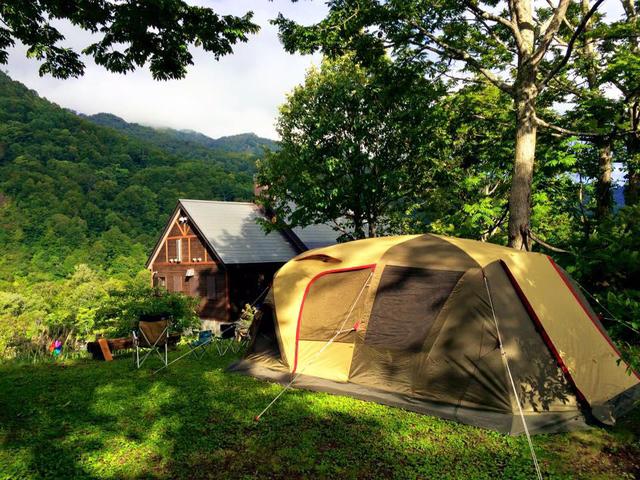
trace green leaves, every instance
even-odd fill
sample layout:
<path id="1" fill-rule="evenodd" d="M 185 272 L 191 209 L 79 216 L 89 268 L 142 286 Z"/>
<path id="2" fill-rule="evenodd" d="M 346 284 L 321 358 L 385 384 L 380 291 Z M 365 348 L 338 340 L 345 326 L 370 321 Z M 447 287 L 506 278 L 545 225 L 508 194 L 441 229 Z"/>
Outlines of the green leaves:
<path id="1" fill-rule="evenodd" d="M 415 195 L 429 176 L 426 172 L 436 165 L 429 156 L 433 128 L 437 128 L 435 102 L 441 92 L 439 85 L 427 82 L 420 73 L 410 69 L 395 69 L 386 57 L 381 57 L 367 67 L 355 63 L 352 55 L 331 60 L 325 58 L 320 69 L 310 69 L 303 85 L 295 88 L 281 108 L 277 128 L 282 138 L 281 149 L 268 155 L 259 165 L 259 182 L 269 186 L 268 197 L 261 199 L 267 206 L 275 210 L 278 221 L 292 226 L 331 222 L 348 238 L 380 235 L 392 228 L 388 218 L 393 204 Z"/>
<path id="2" fill-rule="evenodd" d="M 257 33 L 260 27 L 252 22 L 252 12 L 241 16 L 219 15 L 209 8 L 192 6 L 181 0 L 165 0 L 150 2 L 115 2 L 100 0 L 75 0 L 71 2 L 62 2 L 55 0 L 32 0 L 20 2 L 0 2 L 0 19 L 7 28 L 0 28 L 0 63 L 7 63 L 7 50 L 17 39 L 28 47 L 27 56 L 41 60 L 40 75 L 50 74 L 59 78 L 78 77 L 84 73 L 84 64 L 77 52 L 59 45 L 65 38 L 48 20 L 53 19 L 66 19 L 81 28 L 102 37 L 83 49 L 82 53 L 93 57 L 95 62 L 110 71 L 118 73 L 127 73 L 148 64 L 153 77 L 158 80 L 183 78 L 186 74 L 186 68 L 194 62 L 188 47 L 196 46 L 212 53 L 216 59 L 231 53 L 234 45 L 239 42 L 246 42 L 249 34 Z"/>

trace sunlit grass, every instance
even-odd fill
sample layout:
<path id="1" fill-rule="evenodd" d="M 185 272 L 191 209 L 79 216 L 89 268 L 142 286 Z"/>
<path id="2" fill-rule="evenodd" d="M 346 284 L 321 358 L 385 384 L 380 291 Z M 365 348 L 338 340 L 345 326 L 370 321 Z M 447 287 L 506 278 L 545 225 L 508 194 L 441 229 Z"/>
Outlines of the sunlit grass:
<path id="1" fill-rule="evenodd" d="M 288 392 L 258 424 L 252 419 L 279 390 L 279 386 L 224 371 L 234 359 L 232 355 L 221 357 L 211 356 L 200 361 L 188 357 L 155 376 L 151 373 L 155 364 L 136 372 L 127 357 L 108 363 L 83 359 L 57 364 L 0 366 L 0 478 L 7 478 L 327 478 L 532 478 L 533 471 L 525 440 L 432 417 L 339 396 L 298 390 Z M 594 429 L 584 432 L 533 437 L 547 478 L 633 478 L 637 473 L 639 412 L 612 430 Z"/>

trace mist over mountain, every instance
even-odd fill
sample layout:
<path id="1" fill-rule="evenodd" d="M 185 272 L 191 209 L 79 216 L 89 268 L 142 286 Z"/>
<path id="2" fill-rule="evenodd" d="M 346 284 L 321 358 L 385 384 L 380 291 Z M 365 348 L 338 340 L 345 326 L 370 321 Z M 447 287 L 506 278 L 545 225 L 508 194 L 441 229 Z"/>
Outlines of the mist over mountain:
<path id="1" fill-rule="evenodd" d="M 0 72 L 0 242 L 5 248 L 0 260 L 0 284 L 20 276 L 49 278 L 64 277 L 73 271 L 74 266 L 83 263 L 116 272 L 139 270 L 179 198 L 231 200 L 251 200 L 255 161 L 262 155 L 263 146 L 274 147 L 276 142 L 249 134 L 212 139 L 196 132 L 152 128 L 127 122 L 117 116 L 105 113 L 89 116 L 80 115 L 47 100 L 5 74 Z"/>
<path id="2" fill-rule="evenodd" d="M 129 122 L 115 115 L 108 113 L 99 113 L 94 115 L 80 115 L 88 120 L 99 125 L 116 129 L 128 135 L 154 144 L 168 151 L 191 158 L 202 154 L 202 148 L 227 152 L 242 153 L 254 155 L 262 155 L 265 148 L 272 150 L 277 149 L 277 141 L 260 137 L 253 133 L 242 133 L 230 136 L 226 136 L 215 139 L 191 130 L 180 130 L 169 128 L 156 128 Z"/>

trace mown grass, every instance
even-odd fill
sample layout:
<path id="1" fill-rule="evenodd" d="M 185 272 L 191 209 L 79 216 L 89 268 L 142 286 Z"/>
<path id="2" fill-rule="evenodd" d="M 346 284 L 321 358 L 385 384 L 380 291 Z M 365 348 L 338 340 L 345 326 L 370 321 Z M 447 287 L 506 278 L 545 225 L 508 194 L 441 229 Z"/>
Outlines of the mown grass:
<path id="1" fill-rule="evenodd" d="M 225 367 L 235 359 L 230 355 L 199 360 L 187 357 L 160 374 L 152 375 L 152 366 L 134 371 L 128 357 L 108 363 L 82 359 L 61 364 L 24 365 L 0 364 L 0 478 L 106 478 L 382 478 L 461 479 L 532 478 L 534 474 L 525 438 L 505 436 L 497 433 L 345 397 L 298 390 L 288 392 L 259 423 L 252 418 L 271 400 L 281 387 L 251 378 L 225 372 Z M 638 410 L 614 429 L 594 429 L 583 432 L 533 437 L 546 478 L 634 478 L 640 471 L 640 414 Z"/>

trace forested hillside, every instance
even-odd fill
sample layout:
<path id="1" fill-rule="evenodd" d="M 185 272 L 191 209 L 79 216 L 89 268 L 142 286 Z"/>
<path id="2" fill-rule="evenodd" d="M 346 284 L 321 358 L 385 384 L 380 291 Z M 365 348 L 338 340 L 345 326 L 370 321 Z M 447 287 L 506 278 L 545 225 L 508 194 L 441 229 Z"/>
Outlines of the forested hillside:
<path id="1" fill-rule="evenodd" d="M 169 152 L 179 155 L 184 158 L 208 158 L 229 165 L 234 165 L 240 169 L 248 167 L 253 168 L 253 163 L 247 165 L 245 156 L 232 154 L 248 154 L 261 155 L 265 148 L 275 149 L 277 145 L 275 141 L 259 137 L 253 133 L 246 133 L 214 139 L 198 132 L 165 128 L 153 128 L 134 123 L 127 122 L 121 118 L 109 113 L 101 113 L 83 117 L 97 124 L 116 129 L 128 135 L 154 144 Z"/>
<path id="2" fill-rule="evenodd" d="M 237 200 L 250 199 L 258 143 L 267 141 L 251 135 L 249 143 L 230 139 L 213 140 L 202 135 L 168 130 L 159 131 L 125 122 L 113 116 L 102 114 L 89 119 L 83 118 L 44 99 L 4 74 L 0 74 L 0 241 L 4 252 L 0 259 L 0 283 L 5 285 L 19 278 L 34 280 L 65 277 L 73 271 L 75 265 L 85 263 L 114 273 L 135 271 L 139 269 L 160 228 L 180 197 Z M 94 122 L 106 124 L 113 128 L 104 127 Z"/>

